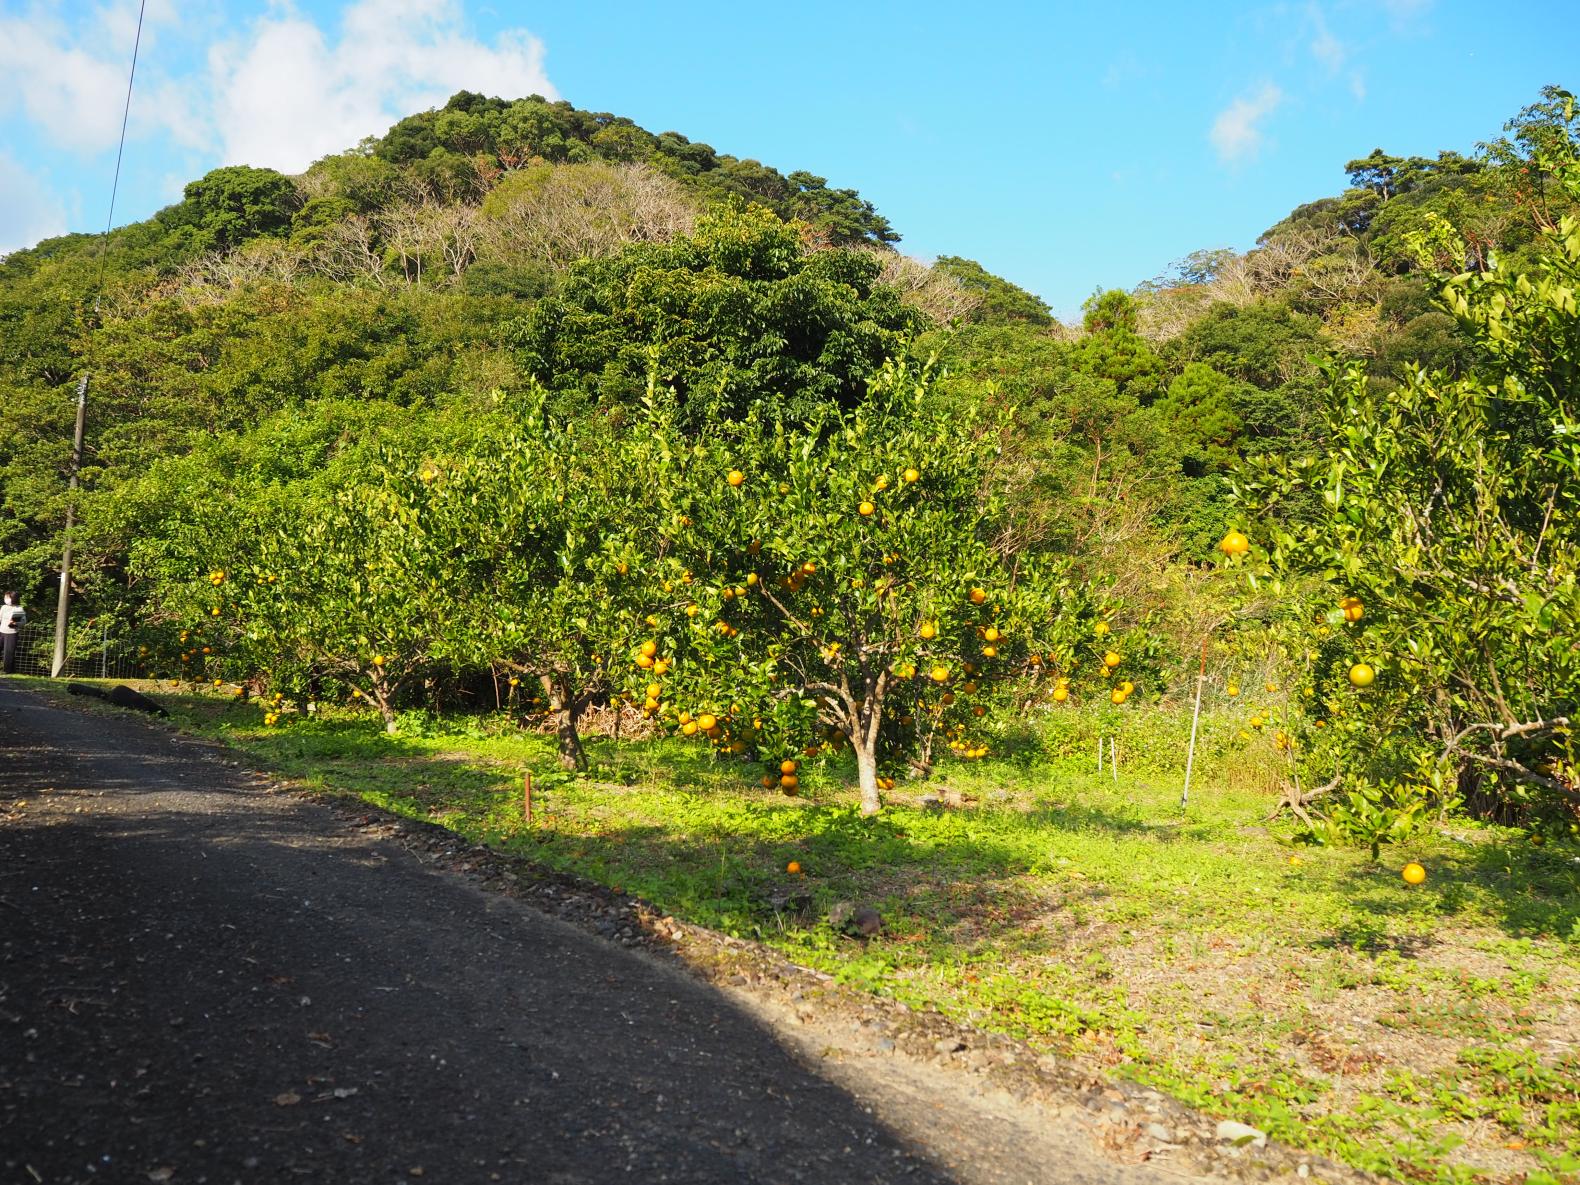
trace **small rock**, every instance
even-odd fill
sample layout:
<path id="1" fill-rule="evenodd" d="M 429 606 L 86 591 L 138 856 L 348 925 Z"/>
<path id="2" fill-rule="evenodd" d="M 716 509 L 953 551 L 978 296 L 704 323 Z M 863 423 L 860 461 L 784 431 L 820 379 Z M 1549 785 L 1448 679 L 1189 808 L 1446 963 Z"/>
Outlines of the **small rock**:
<path id="1" fill-rule="evenodd" d="M 947 1037 L 935 1041 L 934 1048 L 937 1053 L 948 1055 L 966 1049 L 966 1043 L 957 1038 Z"/>
<path id="2" fill-rule="evenodd" d="M 1171 1129 L 1161 1124 L 1153 1122 L 1146 1125 L 1144 1130 L 1153 1139 L 1163 1143 L 1172 1143 L 1174 1138 Z"/>
<path id="3" fill-rule="evenodd" d="M 891 1053 L 895 1051 L 896 1047 L 896 1043 L 890 1038 L 884 1037 L 878 1039 L 875 1043 L 875 1048 L 878 1052 L 885 1053 Z"/>
<path id="4" fill-rule="evenodd" d="M 1218 1140 L 1241 1146 L 1249 1145 L 1257 1147 L 1266 1147 L 1267 1137 L 1265 1133 L 1249 1125 L 1230 1120 L 1223 1120 L 1216 1125 L 1215 1133 Z"/>
<path id="5" fill-rule="evenodd" d="M 1306 1163 L 1302 1162 L 1297 1167 L 1296 1174 L 1301 1178 L 1307 1178 L 1310 1174 L 1310 1166 Z"/>

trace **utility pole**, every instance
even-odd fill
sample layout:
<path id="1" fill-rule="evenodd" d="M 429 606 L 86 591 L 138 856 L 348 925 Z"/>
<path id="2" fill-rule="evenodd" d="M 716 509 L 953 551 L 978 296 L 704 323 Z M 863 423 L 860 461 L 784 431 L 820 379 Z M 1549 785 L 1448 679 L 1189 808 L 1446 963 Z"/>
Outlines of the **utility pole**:
<path id="1" fill-rule="evenodd" d="M 65 666 L 66 658 L 72 543 L 76 495 L 84 445 L 86 402 L 89 374 L 85 371 L 78 384 L 73 453 L 70 475 L 55 629 L 51 677 L 59 678 Z"/>

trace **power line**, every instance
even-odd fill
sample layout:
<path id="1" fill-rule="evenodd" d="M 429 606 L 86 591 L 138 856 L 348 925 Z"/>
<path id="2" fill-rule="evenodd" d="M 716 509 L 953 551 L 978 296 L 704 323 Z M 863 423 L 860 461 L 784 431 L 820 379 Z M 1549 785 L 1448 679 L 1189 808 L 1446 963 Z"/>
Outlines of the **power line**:
<path id="1" fill-rule="evenodd" d="M 84 444 L 87 391 L 90 373 L 85 369 L 78 384 L 72 460 L 62 548 L 62 557 L 51 674 L 58 678 L 65 667 L 69 610 L 70 576 L 75 507 Z M 109 234 L 111 230 L 129 119 L 129 114 L 147 0 L 140 0 L 134 43 L 106 225 L 101 237 L 93 307 L 97 317 L 102 292 Z"/>

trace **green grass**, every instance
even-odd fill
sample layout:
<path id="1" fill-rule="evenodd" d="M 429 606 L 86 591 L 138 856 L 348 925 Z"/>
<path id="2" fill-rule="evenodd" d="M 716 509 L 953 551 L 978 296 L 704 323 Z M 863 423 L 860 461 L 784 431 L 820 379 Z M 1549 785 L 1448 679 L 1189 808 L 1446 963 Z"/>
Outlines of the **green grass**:
<path id="1" fill-rule="evenodd" d="M 679 919 L 762 941 L 845 982 L 1099 1062 L 1211 1111 L 1391 1178 L 1444 1182 L 1474 1180 L 1580 1181 L 1580 1058 L 1564 1025 L 1580 995 L 1580 850 L 1457 822 L 1371 864 L 1366 851 L 1295 845 L 1283 825 L 1266 821 L 1271 801 L 1248 758 L 1220 740 L 1186 811 L 1166 756 L 1175 730 L 1157 722 L 1127 776 L 1097 776 L 1072 725 L 1060 742 L 1071 757 L 1036 760 L 1024 747 L 1000 761 L 949 765 L 945 776 L 971 803 L 964 809 L 925 809 L 915 802 L 924 785 L 903 785 L 883 815 L 865 820 L 856 812 L 849 768 L 822 758 L 805 765 L 801 799 L 763 792 L 751 767 L 712 760 L 701 746 L 677 740 L 589 744 L 594 769 L 580 778 L 558 773 L 548 739 L 497 720 L 406 718 L 393 738 L 364 716 L 342 714 L 265 729 L 258 708 L 187 695 L 170 702 L 182 726 L 226 741 L 307 786 L 360 799 L 640 895 Z M 884 914 L 884 934 L 865 944 L 836 933 L 822 920 L 837 900 L 871 903 Z M 537 824 L 522 822 L 519 774 L 537 773 Z M 1407 858 L 1427 865 L 1429 881 L 1413 890 L 1398 875 Z M 809 892 L 811 909 L 784 913 L 784 889 Z"/>

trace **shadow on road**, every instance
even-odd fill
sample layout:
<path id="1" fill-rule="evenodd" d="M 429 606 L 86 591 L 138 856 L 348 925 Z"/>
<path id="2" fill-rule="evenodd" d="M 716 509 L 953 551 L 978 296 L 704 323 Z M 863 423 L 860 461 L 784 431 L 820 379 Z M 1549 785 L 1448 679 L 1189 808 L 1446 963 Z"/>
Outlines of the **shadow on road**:
<path id="1" fill-rule="evenodd" d="M 0 951 L 0 1160 L 6 1180 L 335 1181 L 929 1181 L 953 1179 L 715 991 L 674 970 L 429 868 L 398 846 L 352 834 L 318 805 L 251 789 L 245 775 L 135 721 L 70 712 L 0 688 Z"/>

